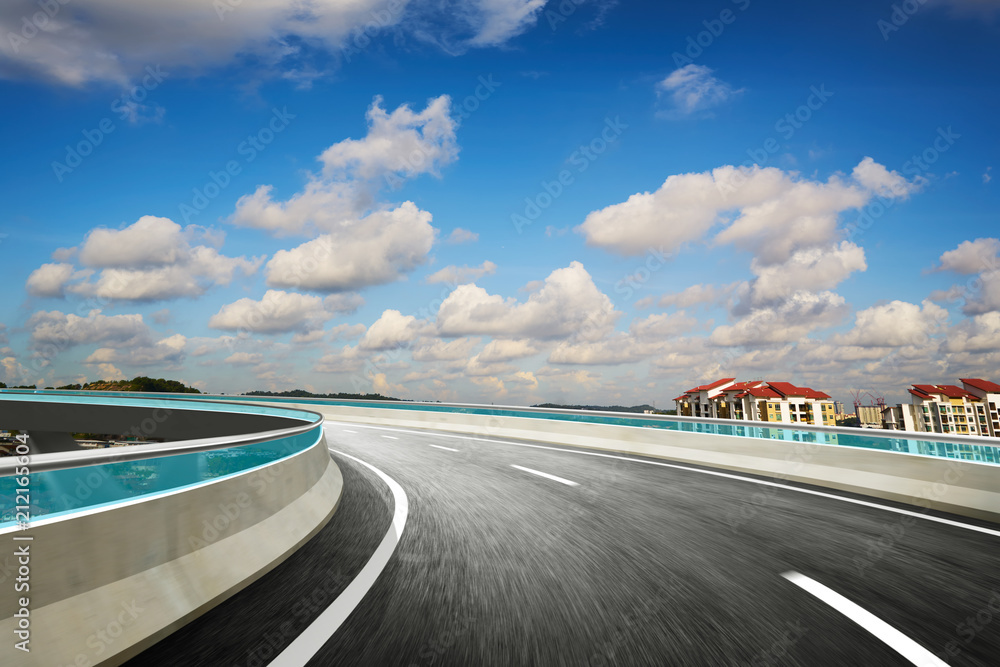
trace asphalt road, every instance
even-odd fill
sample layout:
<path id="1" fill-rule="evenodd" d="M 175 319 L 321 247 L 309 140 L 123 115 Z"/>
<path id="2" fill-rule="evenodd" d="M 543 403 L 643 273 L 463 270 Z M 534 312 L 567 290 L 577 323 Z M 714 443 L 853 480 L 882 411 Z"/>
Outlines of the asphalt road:
<path id="1" fill-rule="evenodd" d="M 400 484 L 410 504 L 407 524 L 394 554 L 360 604 L 308 663 L 319 665 L 914 665 L 891 646 L 882 622 L 949 665 L 999 665 L 1000 654 L 1000 537 L 831 498 L 706 473 L 693 466 L 667 467 L 639 457 L 630 462 L 527 441 L 488 443 L 452 435 L 330 424 L 326 434 L 331 448 L 372 464 Z M 358 574 L 390 528 L 394 499 L 384 481 L 350 458 L 333 453 L 346 479 L 342 504 L 328 526 L 272 573 L 132 660 L 128 665 L 265 665 L 303 631 Z M 798 572 L 858 607 L 840 610 L 782 576 Z M 948 516 L 954 520 L 1000 530 L 999 526 Z M 848 617 L 853 614 L 882 639 Z"/>

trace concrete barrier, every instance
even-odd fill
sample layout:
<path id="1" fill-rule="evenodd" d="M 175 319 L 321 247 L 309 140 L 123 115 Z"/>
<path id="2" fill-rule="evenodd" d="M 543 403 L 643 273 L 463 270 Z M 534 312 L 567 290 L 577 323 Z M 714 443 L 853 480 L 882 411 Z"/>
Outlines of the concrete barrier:
<path id="1" fill-rule="evenodd" d="M 487 438 L 510 438 L 532 440 L 689 463 L 821 486 L 1000 523 L 1000 466 L 990 464 L 843 446 L 668 430 L 571 421 L 422 410 L 319 405 L 313 404 L 287 404 L 321 412 L 328 420 L 447 431 Z"/>
<path id="2" fill-rule="evenodd" d="M 339 469 L 330 457 L 325 437 L 321 436 L 315 444 L 295 454 L 248 471 L 167 493 L 50 517 L 41 516 L 26 530 L 7 528 L 0 532 L 0 588 L 0 665 L 119 665 L 253 582 L 278 565 L 326 525 L 338 506 L 344 483 Z M 21 596 L 29 599 L 30 653 L 16 648 Z M 20 574 L 17 552 L 27 547 L 27 574 Z M 17 591 L 19 576 L 29 588 Z"/>

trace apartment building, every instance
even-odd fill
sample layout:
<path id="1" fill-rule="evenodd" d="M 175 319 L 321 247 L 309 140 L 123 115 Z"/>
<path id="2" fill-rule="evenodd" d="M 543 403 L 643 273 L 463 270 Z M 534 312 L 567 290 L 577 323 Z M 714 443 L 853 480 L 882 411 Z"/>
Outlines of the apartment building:
<path id="1" fill-rule="evenodd" d="M 998 413 L 1000 409 L 1000 385 L 993 382 L 981 379 L 960 379 L 965 390 L 976 397 L 982 403 L 982 411 L 977 406 L 977 420 L 980 426 L 980 434 L 995 437 L 1000 437 L 1000 417 Z"/>
<path id="2" fill-rule="evenodd" d="M 809 388 L 798 387 L 788 382 L 762 381 L 737 382 L 735 378 L 723 378 L 712 383 L 692 388 L 674 399 L 678 415 L 752 421 L 791 423 L 802 423 L 832 426 L 836 424 L 834 403 L 829 395 Z"/>
<path id="3" fill-rule="evenodd" d="M 900 417 L 905 428 L 908 418 L 913 420 L 914 431 L 964 435 L 990 435 L 991 426 L 988 417 L 986 404 L 979 396 L 956 385 L 942 385 L 914 384 L 909 390 L 911 397 L 911 406 L 899 405 Z"/>

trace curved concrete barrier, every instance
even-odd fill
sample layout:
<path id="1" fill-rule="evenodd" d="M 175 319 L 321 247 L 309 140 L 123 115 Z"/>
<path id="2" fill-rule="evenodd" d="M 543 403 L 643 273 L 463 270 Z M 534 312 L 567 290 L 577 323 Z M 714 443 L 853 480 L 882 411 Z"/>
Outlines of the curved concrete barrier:
<path id="1" fill-rule="evenodd" d="M 0 530 L 0 612 L 0 665 L 118 665 L 245 587 L 282 562 L 326 524 L 339 505 L 343 484 L 340 471 L 330 456 L 320 422 L 309 432 L 316 441 L 302 450 L 269 463 L 172 491 L 40 518 L 23 531 L 16 527 Z M 30 630 L 30 653 L 18 649 L 16 630 L 27 623 Z M 18 550 L 26 550 L 25 590 L 18 593 Z M 51 469 L 54 453 L 32 457 Z M 155 446 L 159 450 L 186 446 L 181 442 Z M 91 451 L 67 455 L 77 463 Z M 23 607 L 30 615 L 19 619 Z"/>
<path id="2" fill-rule="evenodd" d="M 525 439 L 670 460 L 806 483 L 1000 523 L 1000 465 L 826 444 L 677 431 L 607 424 L 476 414 L 422 410 L 287 403 L 300 408 L 318 410 L 329 420 L 448 431 L 482 437 Z M 944 442 L 993 444 L 993 439 L 947 438 L 922 438 Z M 814 427 L 802 430 L 832 434 L 858 432 L 855 430 Z M 733 424 L 721 420 L 687 420 L 696 422 Z M 925 434 L 907 434 L 903 436 L 919 438 Z M 750 423 L 753 427 L 775 425 Z M 779 425 L 798 429 L 798 425 Z"/>

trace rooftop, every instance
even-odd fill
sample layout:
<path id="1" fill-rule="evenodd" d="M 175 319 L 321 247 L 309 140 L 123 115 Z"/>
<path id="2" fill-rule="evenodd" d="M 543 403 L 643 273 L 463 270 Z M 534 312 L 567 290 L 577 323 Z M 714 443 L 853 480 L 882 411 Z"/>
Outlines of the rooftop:
<path id="1" fill-rule="evenodd" d="M 983 391 L 993 393 L 1000 393 L 1000 385 L 987 380 L 972 378 L 961 378 L 960 381 L 964 384 Z"/>

